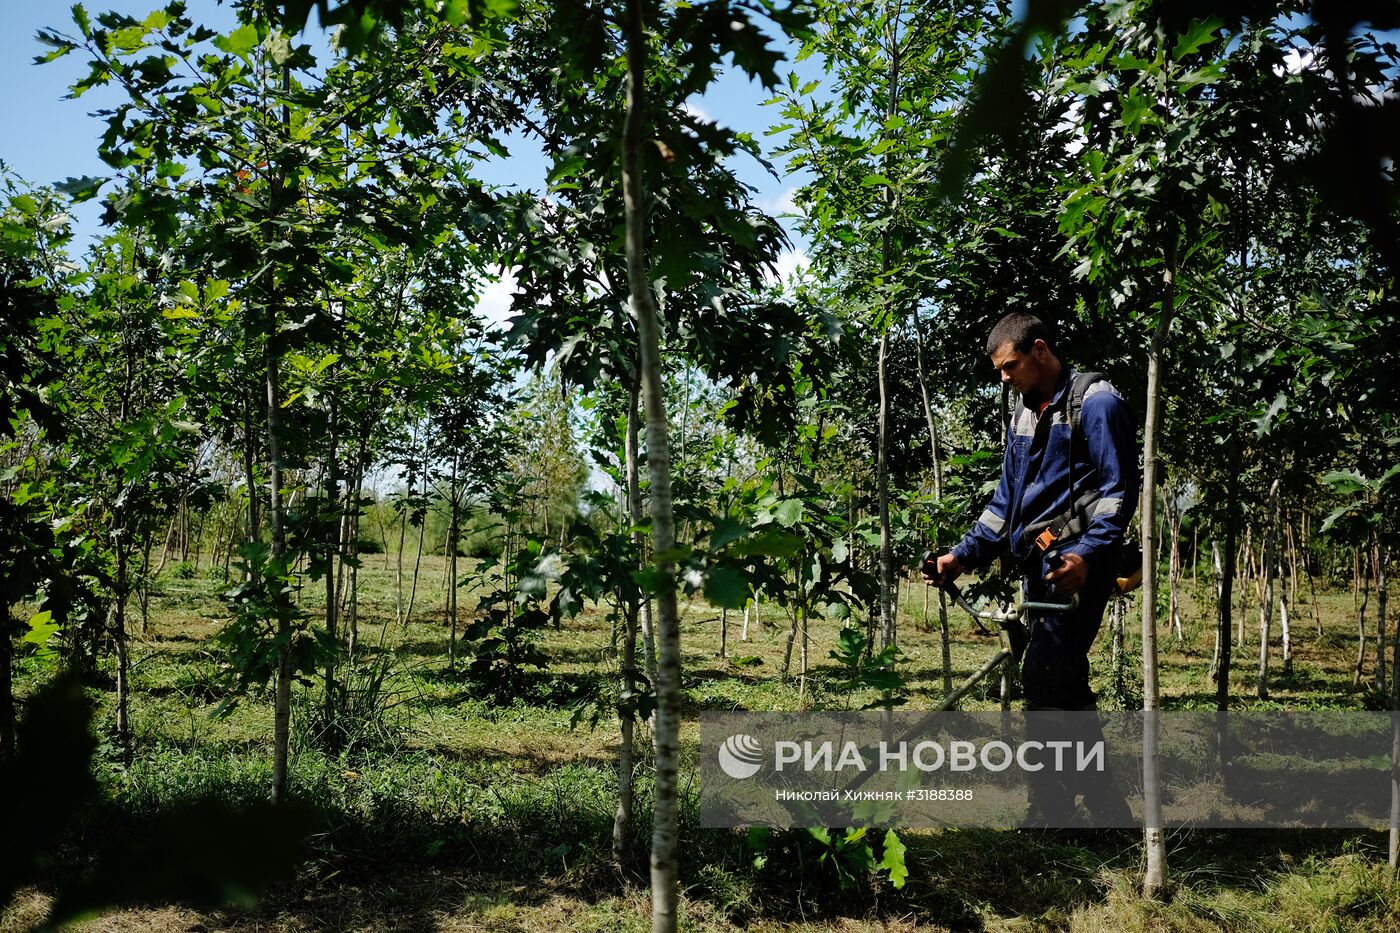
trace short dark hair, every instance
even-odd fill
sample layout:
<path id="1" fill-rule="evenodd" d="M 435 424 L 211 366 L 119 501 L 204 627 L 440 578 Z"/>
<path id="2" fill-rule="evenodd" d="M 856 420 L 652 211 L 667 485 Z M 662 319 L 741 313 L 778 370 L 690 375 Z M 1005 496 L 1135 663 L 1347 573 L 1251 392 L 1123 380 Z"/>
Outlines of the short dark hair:
<path id="1" fill-rule="evenodd" d="M 1044 341 L 1048 349 L 1054 352 L 1054 344 L 1051 329 L 1038 317 L 1026 311 L 1014 311 L 1002 317 L 993 328 L 987 339 L 986 351 L 989 356 L 993 355 L 1001 346 L 1010 343 L 1018 353 L 1029 353 L 1037 339 Z"/>

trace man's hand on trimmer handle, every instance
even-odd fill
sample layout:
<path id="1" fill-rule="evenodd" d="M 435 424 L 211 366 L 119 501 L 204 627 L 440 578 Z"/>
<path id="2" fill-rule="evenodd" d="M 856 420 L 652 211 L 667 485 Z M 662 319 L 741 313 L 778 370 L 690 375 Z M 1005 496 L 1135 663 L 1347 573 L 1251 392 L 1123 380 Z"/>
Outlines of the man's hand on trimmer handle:
<path id="1" fill-rule="evenodd" d="M 931 554 L 926 555 L 921 567 L 921 571 L 927 585 L 934 585 L 942 587 L 952 584 L 959 575 L 963 573 L 965 569 L 953 554 L 949 552 L 935 557 Z"/>
<path id="2" fill-rule="evenodd" d="M 1052 552 L 1047 557 L 1052 570 L 1043 577 L 1059 593 L 1069 596 L 1076 594 L 1082 589 L 1087 579 L 1088 565 L 1080 555 L 1072 553 Z"/>

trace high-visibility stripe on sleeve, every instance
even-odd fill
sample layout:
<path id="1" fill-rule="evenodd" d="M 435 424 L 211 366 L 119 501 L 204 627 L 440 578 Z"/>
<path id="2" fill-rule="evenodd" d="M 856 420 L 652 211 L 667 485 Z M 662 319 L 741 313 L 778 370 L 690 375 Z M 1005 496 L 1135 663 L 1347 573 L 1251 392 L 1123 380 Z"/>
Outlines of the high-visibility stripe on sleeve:
<path id="1" fill-rule="evenodd" d="M 994 533 L 999 534 L 1003 529 L 1005 525 L 1005 519 L 988 509 L 983 512 L 978 518 L 978 522 L 986 526 Z"/>

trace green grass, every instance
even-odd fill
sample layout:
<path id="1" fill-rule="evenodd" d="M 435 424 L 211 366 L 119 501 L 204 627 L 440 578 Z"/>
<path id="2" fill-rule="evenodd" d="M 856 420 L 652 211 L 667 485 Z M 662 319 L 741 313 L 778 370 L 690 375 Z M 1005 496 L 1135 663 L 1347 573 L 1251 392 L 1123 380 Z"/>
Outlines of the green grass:
<path id="1" fill-rule="evenodd" d="M 95 922 L 94 929 L 187 929 L 197 923 L 233 929 L 295 929 L 642 930 L 648 928 L 645 855 L 650 787 L 649 746 L 640 744 L 634 858 L 619 869 L 610 854 L 618 729 L 606 706 L 615 668 L 609 621 L 591 611 L 540 637 L 550 665 L 529 677 L 521 699 L 506 703 L 447 670 L 442 557 L 425 556 L 414 616 L 405 626 L 395 623 L 393 559 L 371 554 L 360 572 L 358 664 L 367 669 L 387 654 L 391 663 L 376 741 L 353 753 L 328 754 L 297 726 L 290 794 L 317 814 L 296 880 L 269 891 L 258 904 L 210 914 L 155 906 L 120 910 Z M 856 707 L 870 697 L 839 695 L 830 657 L 839 623 L 813 619 L 806 681 L 779 676 L 789 625 L 779 606 L 765 605 L 741 641 L 742 613 L 729 613 L 729 658 L 718 657 L 720 612 L 698 600 L 683 605 L 685 720 L 683 727 L 683 880 L 687 930 L 794 929 L 1185 930 L 1382 929 L 1400 924 L 1400 891 L 1384 872 L 1383 837 L 1372 833 L 1298 832 L 1190 833 L 1171 836 L 1173 887 L 1165 903 L 1150 904 L 1135 896 L 1143 850 L 1133 834 L 1111 833 L 1070 845 L 1023 832 L 908 831 L 910 881 L 902 892 L 877 879 L 846 890 L 793 833 L 760 870 L 738 831 L 699 830 L 694 773 L 700 711 Z M 126 765 L 107 741 L 98 768 L 109 803 L 80 824 L 82 839 L 140 830 L 146 822 L 210 793 L 235 803 L 265 800 L 270 772 L 271 698 L 255 692 L 224 719 L 209 715 L 228 694 L 210 638 L 225 618 L 216 580 L 200 570 L 159 580 L 144 631 L 132 620 L 134 759 Z M 1321 636 L 1306 600 L 1294 610 L 1293 673 L 1281 678 L 1276 624 L 1270 706 L 1362 709 L 1365 698 L 1350 691 L 1357 636 L 1350 592 L 1321 593 Z M 1158 639 L 1164 706 L 1189 709 L 1214 703 L 1206 674 L 1214 635 L 1205 583 L 1185 597 L 1181 643 L 1164 625 Z M 925 622 L 922 586 L 906 583 L 901 589 L 900 630 L 911 709 L 931 707 L 943 693 L 935 603 Z M 998 648 L 955 611 L 951 612 L 953 677 L 958 683 Z M 1236 707 L 1251 708 L 1257 656 L 1257 606 L 1251 605 L 1232 678 Z M 27 890 L 0 919 L 0 929 L 28 929 L 44 914 L 47 893 Z M 1096 690 L 1109 697 L 1106 629 L 1093 656 Z M 19 663 L 21 696 L 46 676 L 42 666 L 28 658 Z M 1141 607 L 1129 599 L 1126 650 L 1136 658 Z M 52 866 L 55 875 L 84 866 L 82 846 L 73 846 Z M 112 729 L 111 694 L 95 690 L 102 733 Z M 314 685 L 298 691 L 302 722 L 321 696 Z M 316 619 L 323 591 L 308 585 L 301 606 Z M 970 697 L 966 708 L 995 708 L 996 698 Z M 596 700 L 603 712 L 594 728 L 585 721 Z"/>

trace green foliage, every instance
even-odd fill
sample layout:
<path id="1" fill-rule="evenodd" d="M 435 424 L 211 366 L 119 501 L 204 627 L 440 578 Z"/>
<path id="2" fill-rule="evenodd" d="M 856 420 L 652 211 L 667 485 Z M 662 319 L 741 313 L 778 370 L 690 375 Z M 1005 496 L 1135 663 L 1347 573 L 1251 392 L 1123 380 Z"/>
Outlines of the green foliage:
<path id="1" fill-rule="evenodd" d="M 472 641 L 472 658 L 467 669 L 468 675 L 488 693 L 505 702 L 520 695 L 526 681 L 527 669 L 542 669 L 547 660 L 536 644 L 539 632 L 551 622 L 551 613 L 545 606 L 548 585 L 559 578 L 559 557 L 545 552 L 539 539 L 526 537 L 502 566 L 495 586 L 484 593 L 478 603 L 475 618 L 466 630 L 466 637 Z"/>
<path id="2" fill-rule="evenodd" d="M 273 558 L 266 542 L 256 542 L 239 547 L 236 566 L 243 579 L 221 595 L 232 615 L 217 634 L 214 642 L 225 658 L 224 679 L 229 695 L 216 711 L 223 716 L 230 713 L 244 694 L 254 687 L 264 688 L 276 676 L 281 652 L 287 651 L 291 672 L 302 679 L 312 677 L 323 653 L 338 651 L 338 646 L 327 642 L 323 633 L 308 630 L 306 613 L 294 607 L 286 597 L 294 582 L 286 559 Z"/>
<path id="3" fill-rule="evenodd" d="M 864 705 L 861 709 L 891 708 L 907 703 L 905 677 L 894 668 L 902 653 L 897 645 L 888 645 L 876 652 L 864 633 L 859 628 L 845 627 L 840 630 L 837 647 L 830 652 L 830 657 L 837 662 L 839 672 L 833 683 L 834 688 L 842 695 L 847 709 L 855 692 L 859 690 L 879 691 L 880 696 Z"/>
<path id="4" fill-rule="evenodd" d="M 293 718 L 298 744 L 305 748 L 318 748 L 330 754 L 348 757 L 370 752 L 393 753 L 402 750 L 405 740 L 405 713 L 400 707 L 408 697 L 405 690 L 395 685 L 394 655 L 381 647 L 372 656 L 356 660 L 334 684 L 332 697 L 328 702 L 308 691 L 302 694 Z"/>
<path id="5" fill-rule="evenodd" d="M 785 857 L 793 854 L 782 850 L 794 848 L 800 850 L 800 864 L 811 865 L 812 880 L 818 882 L 833 880 L 842 892 L 867 885 L 882 872 L 896 889 L 903 888 L 908 876 L 905 860 L 906 848 L 895 830 L 887 830 L 880 844 L 881 854 L 877 860 L 869 829 L 865 828 L 834 828 L 814 827 L 775 833 L 767 828 L 755 827 L 746 831 L 745 842 L 754 856 L 754 867 L 761 870 L 781 851 Z"/>

